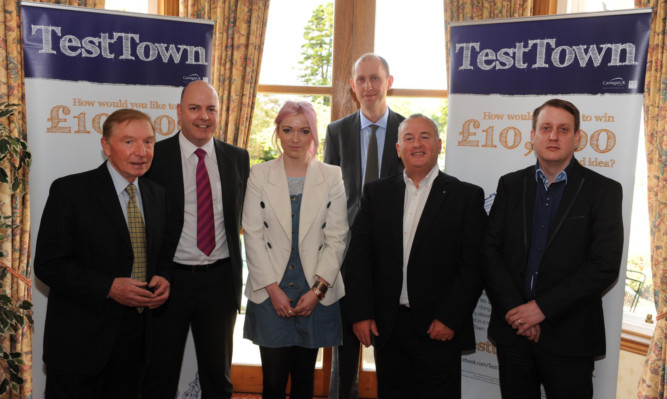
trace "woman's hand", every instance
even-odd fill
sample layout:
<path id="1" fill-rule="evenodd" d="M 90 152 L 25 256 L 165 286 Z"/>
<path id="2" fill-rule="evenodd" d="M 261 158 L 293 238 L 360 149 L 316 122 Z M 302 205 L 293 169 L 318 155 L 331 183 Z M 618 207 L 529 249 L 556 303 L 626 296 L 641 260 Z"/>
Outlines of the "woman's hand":
<path id="1" fill-rule="evenodd" d="M 270 285 L 265 287 L 275 311 L 281 317 L 286 317 L 286 318 L 295 316 L 298 313 L 291 307 L 289 299 L 282 289 L 278 285 L 277 283 L 273 283 Z"/>
<path id="2" fill-rule="evenodd" d="M 302 316 L 309 316 L 312 312 L 318 303 L 319 299 L 312 290 L 307 291 L 299 300 L 295 309 L 297 315 Z"/>

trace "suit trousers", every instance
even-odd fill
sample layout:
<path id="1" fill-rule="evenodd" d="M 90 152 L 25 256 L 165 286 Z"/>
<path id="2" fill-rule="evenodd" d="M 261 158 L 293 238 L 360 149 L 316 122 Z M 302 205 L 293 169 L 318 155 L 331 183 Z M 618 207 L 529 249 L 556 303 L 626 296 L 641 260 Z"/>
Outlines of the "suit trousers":
<path id="1" fill-rule="evenodd" d="M 543 385 L 548 399 L 589 399 L 593 397 L 592 377 L 594 366 L 594 357 L 568 357 L 546 352 L 540 344 L 521 339 L 514 345 L 497 344 L 500 384 L 502 397 L 506 399 L 541 399 L 540 385 Z"/>
<path id="2" fill-rule="evenodd" d="M 62 370 L 46 364 L 47 378 L 45 390 L 45 398 L 52 399 L 115 399 L 119 398 L 138 399 L 141 389 L 141 382 L 144 374 L 146 361 L 145 312 L 140 314 L 135 308 L 127 308 L 123 310 L 122 318 L 110 358 L 102 373 L 94 375 L 89 375 Z"/>
<path id="3" fill-rule="evenodd" d="M 460 346 L 456 340 L 444 342 L 432 340 L 422 331 L 416 330 L 414 321 L 411 312 L 408 308 L 401 306 L 397 321 L 388 341 L 384 347 L 375 350 L 375 356 L 378 384 L 378 399 L 426 398 L 435 399 L 440 398 L 452 399 L 461 398 L 461 363 Z"/>
<path id="4" fill-rule="evenodd" d="M 343 325 L 342 332 L 343 344 L 332 349 L 332 362 L 331 377 L 329 391 L 329 399 L 358 399 L 358 390 L 359 368 L 361 344 L 354 333 L 351 325 Z"/>
<path id="5" fill-rule="evenodd" d="M 201 387 L 201 399 L 230 399 L 233 389 L 231 381 L 231 366 L 233 343 L 233 334 L 237 311 L 234 295 L 231 263 L 227 260 L 217 262 L 210 268 L 187 270 L 178 267 L 174 270 L 169 300 L 155 313 L 153 351 L 144 386 L 142 399 L 172 399 L 176 396 L 188 331 L 191 327 L 194 341 L 197 360 L 199 383 Z"/>

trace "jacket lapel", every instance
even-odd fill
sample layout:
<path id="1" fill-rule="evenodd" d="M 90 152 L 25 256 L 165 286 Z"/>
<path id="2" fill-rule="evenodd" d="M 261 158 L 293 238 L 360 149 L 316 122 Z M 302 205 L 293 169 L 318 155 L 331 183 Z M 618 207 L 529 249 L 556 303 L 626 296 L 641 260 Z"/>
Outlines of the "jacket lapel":
<path id="1" fill-rule="evenodd" d="M 361 129 L 359 111 L 357 111 L 351 123 L 346 127 L 351 134 L 346 135 L 351 138 L 348 142 L 341 143 L 348 155 L 344 158 L 353 162 L 352 168 L 353 174 L 352 173 L 353 182 L 349 186 L 357 188 L 361 194 L 363 188 L 361 185 L 362 180 L 361 173 L 361 163 L 360 130 Z"/>
<path id="2" fill-rule="evenodd" d="M 383 152 L 382 160 L 381 164 L 380 177 L 387 177 L 395 168 L 394 164 L 400 161 L 396 154 L 397 132 L 399 123 L 397 115 L 393 111 L 389 110 Z"/>
<path id="3" fill-rule="evenodd" d="M 550 244 L 562 225 L 563 222 L 569 213 L 580 192 L 585 180 L 577 168 L 578 164 L 577 162 L 572 169 L 571 176 L 568 176 L 568 181 L 565 187 L 562 197 L 551 226 L 545 247 L 545 250 L 548 249 Z"/>
<path id="4" fill-rule="evenodd" d="M 184 188 L 183 177 L 182 160 L 179 139 L 180 132 L 172 138 L 167 140 L 165 143 L 165 160 L 167 160 L 167 167 L 169 170 L 169 175 L 173 177 L 171 184 L 175 186 L 174 192 L 179 194 L 169 199 L 174 201 L 179 215 L 183 215 L 184 211 Z"/>
<path id="5" fill-rule="evenodd" d="M 155 238 L 151 229 L 152 226 L 155 226 L 155 220 L 157 216 L 155 210 L 155 204 L 157 200 L 154 193 L 149 186 L 144 183 L 144 178 L 139 178 L 139 185 L 141 192 L 141 196 L 145 229 L 147 258 L 149 260 L 155 258 L 156 254 L 153 253 L 152 249 L 161 247 L 159 242 L 157 246 L 154 242 Z M 146 264 L 151 265 L 150 261 Z"/>
<path id="6" fill-rule="evenodd" d="M 109 219 L 118 232 L 120 236 L 126 244 L 131 246 L 129 231 L 121 205 L 116 192 L 114 184 L 105 162 L 97 170 L 97 175 L 93 183 L 96 187 L 96 193 L 97 199 L 100 203 L 102 208 L 107 214 Z"/>
<path id="7" fill-rule="evenodd" d="M 274 212 L 285 234 L 287 241 L 291 243 L 292 233 L 291 212 L 290 197 L 288 188 L 287 177 L 284 168 L 282 156 L 276 162 L 270 165 L 266 182 L 263 188 L 266 194 L 266 198 Z"/>
<path id="8" fill-rule="evenodd" d="M 227 234 L 231 234 L 233 230 L 229 230 L 229 226 L 234 224 L 234 212 L 235 190 L 234 186 L 237 182 L 232 173 L 237 169 L 230 162 L 229 158 L 226 153 L 224 148 L 220 141 L 214 138 L 214 146 L 216 153 L 216 158 L 220 180 L 221 192 L 223 207 L 223 212 Z"/>
<path id="9" fill-rule="evenodd" d="M 388 206 L 388 210 L 387 215 L 392 218 L 390 229 L 393 236 L 393 246 L 398 255 L 399 265 L 403 265 L 403 220 L 405 197 L 405 183 L 403 179 L 403 174 L 399 174 L 393 179 L 392 186 L 388 190 L 390 196 L 387 198 Z"/>
<path id="10" fill-rule="evenodd" d="M 523 236 L 524 248 L 524 253 L 527 255 L 529 249 L 532 231 L 534 207 L 536 194 L 537 184 L 535 180 L 535 167 L 531 167 L 526 170 L 523 182 L 523 214 L 524 232 Z"/>
<path id="11" fill-rule="evenodd" d="M 447 183 L 451 178 L 443 173 L 438 171 L 438 175 L 433 182 L 416 230 L 411 249 L 410 260 L 412 259 L 412 254 L 417 251 L 420 243 L 424 242 L 424 237 L 430 230 L 432 224 L 437 220 L 437 216 L 441 209 L 449 194 L 447 191 Z"/>
<path id="12" fill-rule="evenodd" d="M 299 228 L 299 246 L 301 246 L 304 238 L 311 228 L 320 226 L 313 226 L 319 209 L 324 203 L 328 192 L 321 164 L 317 160 L 313 159 L 310 163 L 307 169 L 303 192 L 303 196 L 301 204 Z"/>

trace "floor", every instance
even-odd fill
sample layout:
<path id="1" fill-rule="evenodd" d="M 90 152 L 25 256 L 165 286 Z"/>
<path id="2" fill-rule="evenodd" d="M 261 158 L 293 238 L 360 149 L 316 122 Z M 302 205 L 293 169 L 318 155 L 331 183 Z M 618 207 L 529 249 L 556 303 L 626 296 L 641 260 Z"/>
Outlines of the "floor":
<path id="1" fill-rule="evenodd" d="M 239 393 L 235 393 L 232 395 L 232 399 L 261 399 L 261 394 L 257 394 Z M 315 398 L 319 398 L 321 397 L 317 397 Z"/>

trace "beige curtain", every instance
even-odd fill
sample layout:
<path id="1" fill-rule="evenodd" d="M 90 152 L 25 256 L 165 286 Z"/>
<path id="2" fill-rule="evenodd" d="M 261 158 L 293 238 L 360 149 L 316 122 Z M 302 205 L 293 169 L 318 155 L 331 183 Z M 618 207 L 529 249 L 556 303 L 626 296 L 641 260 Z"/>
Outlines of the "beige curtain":
<path id="1" fill-rule="evenodd" d="M 667 135 L 665 131 L 667 127 L 667 60 L 666 37 L 667 3 L 663 0 L 635 0 L 635 7 L 652 7 L 653 13 L 648 54 L 644 100 L 644 120 L 647 163 L 647 176 L 648 206 L 651 231 L 651 260 L 653 276 L 654 297 L 658 314 L 657 322 L 639 383 L 638 398 L 644 399 L 665 398 L 665 386 L 666 380 L 665 369 L 667 353 L 664 349 L 667 322 L 665 318 L 667 314 L 667 273 L 664 248 L 667 244 L 667 181 L 665 170 L 667 163 Z"/>
<path id="2" fill-rule="evenodd" d="M 219 138 L 229 143 L 246 148 L 248 143 L 258 83 L 261 60 L 268 16 L 269 0 L 180 0 L 179 16 L 215 20 L 212 70 L 213 84 L 219 94 L 221 107 Z"/>
<path id="3" fill-rule="evenodd" d="M 533 0 L 444 0 L 445 27 L 446 33 L 446 49 L 449 49 L 450 26 L 452 22 L 457 22 L 479 20 L 529 16 L 533 16 Z M 447 73 L 449 76 L 449 55 L 447 58 Z"/>
<path id="4" fill-rule="evenodd" d="M 0 264 L 10 272 L 3 282 L 3 288 L 0 293 L 9 296 L 15 304 L 25 300 L 32 301 L 31 286 L 32 272 L 29 268 L 30 256 L 30 247 L 29 243 L 30 231 L 29 190 L 27 186 L 25 195 L 14 194 L 6 187 L 0 187 L 0 215 L 12 215 L 11 223 L 16 227 L 2 232 L 6 238 L 0 242 L 0 246 L 5 256 L 0 259 Z M 0 102 L 25 104 L 20 0 L 0 0 L 3 11 L 0 16 Z M 3 338 L 0 342 L 7 352 L 21 352 L 25 363 L 20 370 L 20 375 L 24 383 L 18 395 L 8 391 L 2 398 L 27 398 L 32 396 L 32 325 L 25 325 L 15 339 Z M 12 135 L 26 139 L 26 130 L 25 109 L 21 108 L 12 118 L 6 118 L 0 122 L 8 124 Z M 103 8 L 104 0 L 62 1 L 40 1 L 45 2 Z M 28 179 L 28 170 L 24 169 L 22 178 Z M 0 370 L 0 378 L 4 377 L 4 370 Z"/>

